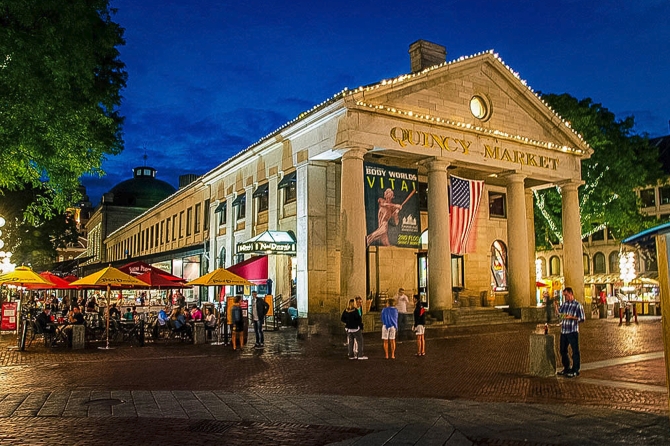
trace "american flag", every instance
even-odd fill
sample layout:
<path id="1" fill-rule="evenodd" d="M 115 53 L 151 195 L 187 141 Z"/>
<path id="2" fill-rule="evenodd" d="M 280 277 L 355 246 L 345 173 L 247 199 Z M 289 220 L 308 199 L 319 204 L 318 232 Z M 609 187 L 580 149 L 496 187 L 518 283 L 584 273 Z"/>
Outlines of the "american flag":
<path id="1" fill-rule="evenodd" d="M 461 254 L 466 253 L 466 249 L 468 244 L 468 240 L 479 206 L 484 185 L 483 181 L 468 180 L 450 175 L 449 193 L 450 207 L 450 236 L 451 254 Z"/>

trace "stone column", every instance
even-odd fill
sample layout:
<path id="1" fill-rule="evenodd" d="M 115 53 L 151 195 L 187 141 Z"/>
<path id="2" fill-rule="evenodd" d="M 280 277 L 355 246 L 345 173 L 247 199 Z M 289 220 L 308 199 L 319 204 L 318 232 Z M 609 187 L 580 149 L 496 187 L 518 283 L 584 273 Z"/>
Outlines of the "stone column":
<path id="1" fill-rule="evenodd" d="M 440 158 L 436 158 L 427 164 L 428 172 L 428 292 L 431 311 L 450 310 L 453 305 L 451 257 L 450 238 L 450 230 L 447 169 L 449 162 Z"/>
<path id="2" fill-rule="evenodd" d="M 534 213 L 534 195 L 532 189 L 525 189 L 526 209 L 526 217 L 528 236 L 529 267 L 530 299 L 531 307 L 536 305 L 537 288 L 536 283 L 536 268 L 535 261 L 536 257 L 535 253 L 536 249 L 535 240 Z"/>
<path id="3" fill-rule="evenodd" d="M 584 276 L 580 210 L 579 206 L 578 189 L 580 182 L 572 181 L 567 183 L 561 184 L 562 206 L 562 220 L 563 238 L 564 270 L 565 285 L 573 288 L 575 298 L 584 305 Z"/>
<path id="4" fill-rule="evenodd" d="M 363 158 L 367 150 L 363 148 L 351 148 L 345 150 L 342 157 L 341 179 L 340 218 L 341 244 L 340 279 L 341 299 L 344 304 L 352 297 L 359 295 L 366 299 L 366 247 L 365 238 L 367 232 L 365 214 Z"/>
<path id="5" fill-rule="evenodd" d="M 507 223 L 508 265 L 508 284 L 510 309 L 519 309 L 523 307 L 529 307 L 530 303 L 529 293 L 530 289 L 529 264 L 530 260 L 529 254 L 525 189 L 524 184 L 525 175 L 514 173 L 507 177 L 508 218 Z"/>

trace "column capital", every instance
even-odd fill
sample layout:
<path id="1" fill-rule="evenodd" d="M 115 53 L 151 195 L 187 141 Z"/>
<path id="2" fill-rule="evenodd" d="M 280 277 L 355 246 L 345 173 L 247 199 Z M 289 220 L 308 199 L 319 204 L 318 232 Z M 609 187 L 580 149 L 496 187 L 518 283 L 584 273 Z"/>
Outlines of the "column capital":
<path id="1" fill-rule="evenodd" d="M 348 159 L 356 159 L 363 160 L 366 153 L 372 150 L 372 146 L 352 145 L 353 146 L 335 148 L 334 151 L 339 153 L 343 160 Z"/>
<path id="2" fill-rule="evenodd" d="M 565 180 L 567 181 L 557 182 L 556 185 L 562 189 L 571 190 L 577 190 L 579 186 L 584 185 L 586 181 L 580 180 Z"/>
<path id="3" fill-rule="evenodd" d="M 450 165 L 450 163 L 447 159 L 439 157 L 435 157 L 424 161 L 424 162 L 429 172 L 445 172 Z"/>
<path id="4" fill-rule="evenodd" d="M 512 172 L 510 173 L 505 175 L 508 184 L 519 183 L 523 183 L 527 177 L 525 174 L 517 172 Z"/>

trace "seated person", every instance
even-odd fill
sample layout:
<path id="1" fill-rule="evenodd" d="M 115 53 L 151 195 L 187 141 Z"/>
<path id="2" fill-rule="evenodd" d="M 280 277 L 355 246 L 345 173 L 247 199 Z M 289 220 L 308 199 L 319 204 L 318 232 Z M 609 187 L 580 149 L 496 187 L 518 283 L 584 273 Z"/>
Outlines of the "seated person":
<path id="1" fill-rule="evenodd" d="M 134 319 L 132 310 L 130 309 L 132 308 L 127 308 L 125 313 L 123 315 L 123 319 L 126 321 L 131 321 Z"/>
<path id="2" fill-rule="evenodd" d="M 112 303 L 109 310 L 109 317 L 115 319 L 119 319 L 121 316 L 121 314 L 117 307 L 117 305 L 116 303 Z"/>
<path id="3" fill-rule="evenodd" d="M 46 333 L 53 334 L 55 333 L 55 326 L 51 325 L 51 307 L 45 307 L 43 311 L 36 317 L 35 321 L 38 327 L 42 333 Z"/>
<path id="4" fill-rule="evenodd" d="M 166 324 L 169 319 L 168 312 L 169 312 L 169 308 L 167 305 L 166 307 L 160 310 L 157 317 L 158 323 L 158 324 L 162 326 L 166 325 Z"/>
<path id="5" fill-rule="evenodd" d="M 194 306 L 191 311 L 190 314 L 192 320 L 195 321 L 200 321 L 203 319 L 203 315 L 200 309 L 196 306 Z"/>
<path id="6" fill-rule="evenodd" d="M 96 312 L 96 302 L 95 297 L 92 297 L 88 302 L 86 308 L 86 312 L 92 312 L 90 313 Z"/>
<path id="7" fill-rule="evenodd" d="M 174 325 L 174 330 L 178 332 L 182 332 L 186 333 L 190 338 L 191 334 L 191 326 L 186 323 L 184 312 L 183 312 L 180 307 L 174 309 L 170 319 Z"/>
<path id="8" fill-rule="evenodd" d="M 72 334 L 74 325 L 85 325 L 85 320 L 84 316 L 79 308 L 80 307 L 75 306 L 69 314 L 68 320 L 69 324 L 65 327 L 63 329 L 67 337 L 67 342 L 69 347 L 73 346 L 72 345 Z"/>
<path id="9" fill-rule="evenodd" d="M 211 307 L 207 307 L 205 311 L 206 313 L 204 321 L 205 321 L 204 327 L 207 332 L 207 338 L 211 338 L 212 334 L 215 329 L 217 324 L 216 319 Z"/>

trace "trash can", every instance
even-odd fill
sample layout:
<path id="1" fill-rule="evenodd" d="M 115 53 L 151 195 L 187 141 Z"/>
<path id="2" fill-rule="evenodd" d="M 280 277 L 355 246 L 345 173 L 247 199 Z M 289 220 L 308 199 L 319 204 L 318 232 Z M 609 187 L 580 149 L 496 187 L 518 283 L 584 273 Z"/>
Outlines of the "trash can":
<path id="1" fill-rule="evenodd" d="M 606 304 L 602 304 L 602 303 L 598 305 L 599 313 L 599 317 L 600 319 L 604 319 L 607 318 L 607 308 Z"/>
<path id="2" fill-rule="evenodd" d="M 648 314 L 651 315 L 655 315 L 656 313 L 656 304 L 654 303 L 649 303 L 648 306 Z"/>

